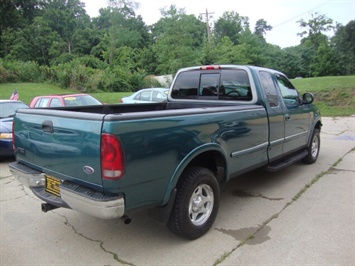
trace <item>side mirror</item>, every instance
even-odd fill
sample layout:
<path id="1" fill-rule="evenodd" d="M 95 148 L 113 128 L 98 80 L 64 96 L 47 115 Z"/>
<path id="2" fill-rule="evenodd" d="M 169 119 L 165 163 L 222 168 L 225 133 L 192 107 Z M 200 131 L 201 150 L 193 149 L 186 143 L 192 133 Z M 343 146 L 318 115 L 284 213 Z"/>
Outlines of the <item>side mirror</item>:
<path id="1" fill-rule="evenodd" d="M 311 93 L 304 93 L 302 99 L 303 104 L 311 104 L 314 100 L 314 95 Z"/>

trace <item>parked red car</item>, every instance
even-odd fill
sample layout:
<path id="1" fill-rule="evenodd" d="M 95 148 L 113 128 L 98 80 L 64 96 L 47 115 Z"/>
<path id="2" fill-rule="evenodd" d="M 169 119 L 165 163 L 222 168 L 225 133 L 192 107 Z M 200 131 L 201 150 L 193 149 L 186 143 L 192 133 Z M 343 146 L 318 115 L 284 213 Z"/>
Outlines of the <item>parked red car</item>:
<path id="1" fill-rule="evenodd" d="M 73 106 L 96 105 L 102 105 L 102 103 L 90 95 L 81 93 L 79 94 L 59 94 L 42 96 L 38 96 L 33 99 L 30 104 L 30 108 L 50 107 Z"/>

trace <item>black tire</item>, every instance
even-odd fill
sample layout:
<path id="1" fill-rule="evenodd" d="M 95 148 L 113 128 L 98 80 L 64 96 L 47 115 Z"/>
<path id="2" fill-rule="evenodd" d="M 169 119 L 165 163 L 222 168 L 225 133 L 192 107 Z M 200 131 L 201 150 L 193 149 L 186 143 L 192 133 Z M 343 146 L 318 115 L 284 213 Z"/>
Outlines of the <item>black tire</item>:
<path id="1" fill-rule="evenodd" d="M 302 159 L 302 162 L 306 164 L 311 164 L 315 163 L 318 157 L 320 148 L 320 133 L 319 129 L 314 129 L 312 137 L 310 144 L 307 148 L 308 153 L 307 156 Z"/>
<path id="2" fill-rule="evenodd" d="M 190 240 L 197 239 L 206 233 L 212 226 L 217 215 L 219 207 L 220 193 L 219 183 L 214 175 L 209 169 L 201 167 L 193 167 L 186 170 L 181 177 L 181 182 L 178 184 L 177 193 L 173 208 L 167 225 L 170 231 L 179 236 Z"/>

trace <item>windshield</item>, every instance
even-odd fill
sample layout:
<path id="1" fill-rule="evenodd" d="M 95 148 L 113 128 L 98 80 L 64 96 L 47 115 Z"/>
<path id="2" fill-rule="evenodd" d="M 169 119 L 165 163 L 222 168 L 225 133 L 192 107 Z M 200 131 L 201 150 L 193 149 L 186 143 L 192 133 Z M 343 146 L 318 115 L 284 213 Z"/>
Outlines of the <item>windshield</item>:
<path id="1" fill-rule="evenodd" d="M 93 105 L 101 105 L 103 104 L 93 97 L 89 95 L 79 95 L 75 96 L 69 96 L 64 98 L 65 106 L 76 106 Z"/>
<path id="2" fill-rule="evenodd" d="M 22 102 L 0 102 L 0 118 L 5 118 L 14 116 L 15 113 L 17 109 L 22 108 L 28 108 L 28 106 Z"/>

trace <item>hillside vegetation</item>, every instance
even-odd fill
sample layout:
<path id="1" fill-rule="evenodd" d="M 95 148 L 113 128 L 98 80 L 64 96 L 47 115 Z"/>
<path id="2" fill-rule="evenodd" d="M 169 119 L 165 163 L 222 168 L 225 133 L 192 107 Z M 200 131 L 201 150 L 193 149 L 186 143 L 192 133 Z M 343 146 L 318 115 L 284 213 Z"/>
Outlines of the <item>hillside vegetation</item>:
<path id="1" fill-rule="evenodd" d="M 315 103 L 321 111 L 322 116 L 347 116 L 355 114 L 355 76 L 342 76 L 338 77 L 323 77 L 315 78 L 295 79 L 291 80 L 291 81 L 301 94 L 307 92 L 312 92 L 315 96 Z"/>
<path id="2" fill-rule="evenodd" d="M 315 95 L 315 103 L 320 109 L 322 116 L 347 116 L 355 114 L 355 76 L 341 76 L 339 77 L 322 77 L 314 78 L 292 79 L 291 81 L 301 94 L 309 91 Z M 33 97 L 40 95 L 53 94 L 74 93 L 78 91 L 70 89 L 63 89 L 58 86 L 52 84 L 38 83 L 7 83 L 3 84 L 0 84 L 0 99 L 8 99 L 16 88 L 17 89 L 21 100 L 28 105 Z M 103 103 L 112 104 L 119 103 L 121 98 L 132 93 L 127 92 L 102 92 L 98 93 L 89 93 Z"/>

